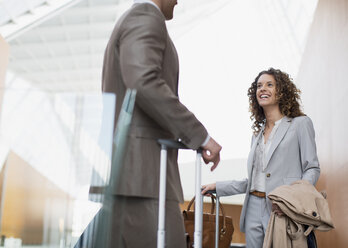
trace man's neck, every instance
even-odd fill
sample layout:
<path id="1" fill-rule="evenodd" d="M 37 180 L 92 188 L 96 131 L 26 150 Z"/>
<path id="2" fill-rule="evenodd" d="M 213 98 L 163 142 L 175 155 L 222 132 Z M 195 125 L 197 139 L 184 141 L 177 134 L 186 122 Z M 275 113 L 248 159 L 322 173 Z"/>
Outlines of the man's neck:
<path id="1" fill-rule="evenodd" d="M 149 0 L 152 1 L 155 5 L 156 3 L 156 5 L 160 10 L 162 7 L 162 1 L 160 0 Z"/>

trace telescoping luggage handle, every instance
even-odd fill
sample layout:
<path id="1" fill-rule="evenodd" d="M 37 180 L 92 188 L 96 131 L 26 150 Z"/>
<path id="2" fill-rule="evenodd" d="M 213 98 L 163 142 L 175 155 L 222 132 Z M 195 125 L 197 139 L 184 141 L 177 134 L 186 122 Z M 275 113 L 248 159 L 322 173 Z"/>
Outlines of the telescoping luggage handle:
<path id="1" fill-rule="evenodd" d="M 161 146 L 160 174 L 159 204 L 158 232 L 157 235 L 157 248 L 165 248 L 165 210 L 166 188 L 167 152 L 167 148 L 178 149 L 190 149 L 180 142 L 172 140 L 159 139 L 158 142 Z M 196 172 L 195 179 L 195 193 L 196 197 L 195 212 L 195 220 L 194 243 L 194 248 L 202 248 L 202 240 L 203 218 L 203 198 L 201 192 L 201 168 L 202 150 L 198 148 L 196 158 L 196 164 L 195 168 Z"/>

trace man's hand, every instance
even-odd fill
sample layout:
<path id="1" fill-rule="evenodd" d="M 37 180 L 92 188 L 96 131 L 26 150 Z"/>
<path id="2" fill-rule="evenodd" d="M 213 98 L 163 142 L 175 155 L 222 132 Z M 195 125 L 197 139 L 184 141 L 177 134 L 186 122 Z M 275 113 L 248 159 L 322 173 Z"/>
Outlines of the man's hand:
<path id="1" fill-rule="evenodd" d="M 212 171 L 216 168 L 220 161 L 220 152 L 222 148 L 213 138 L 210 138 L 208 142 L 205 146 L 201 147 L 203 148 L 203 150 L 202 154 L 204 162 L 207 164 L 212 161 L 213 165 L 211 168 L 211 172 Z"/>

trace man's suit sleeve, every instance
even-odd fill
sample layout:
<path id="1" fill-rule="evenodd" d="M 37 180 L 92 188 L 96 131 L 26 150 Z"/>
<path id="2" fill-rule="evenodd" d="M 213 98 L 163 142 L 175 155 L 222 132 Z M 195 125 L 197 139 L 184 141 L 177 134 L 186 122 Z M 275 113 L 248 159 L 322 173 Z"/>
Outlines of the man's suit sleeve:
<path id="1" fill-rule="evenodd" d="M 123 76 L 123 80 L 128 88 L 137 88 L 137 93 L 136 104 L 148 115 L 158 123 L 163 128 L 170 131 L 176 138 L 180 138 L 184 144 L 193 149 L 197 149 L 204 141 L 208 134 L 205 128 L 189 110 L 181 103 L 176 95 L 170 88 L 161 76 L 163 58 L 167 41 L 167 33 L 164 20 L 155 15 L 145 15 L 129 16 L 120 40 L 120 66 Z"/>
<path id="2" fill-rule="evenodd" d="M 313 124 L 310 118 L 306 116 L 302 117 L 298 127 L 297 128 L 298 132 L 298 137 L 300 145 L 300 152 L 302 167 L 303 174 L 302 179 L 306 180 L 315 185 L 318 179 L 320 174 L 320 170 L 319 163 L 317 155 L 315 139 L 315 133 L 314 129 Z"/>

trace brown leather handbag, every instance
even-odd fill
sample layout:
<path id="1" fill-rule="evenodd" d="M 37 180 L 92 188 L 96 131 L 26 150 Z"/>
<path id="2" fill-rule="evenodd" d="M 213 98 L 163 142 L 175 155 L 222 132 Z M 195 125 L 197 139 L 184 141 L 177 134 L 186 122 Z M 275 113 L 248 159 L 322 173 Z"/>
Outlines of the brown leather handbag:
<path id="1" fill-rule="evenodd" d="M 210 213 L 203 213 L 203 229 L 202 248 L 213 248 L 215 245 L 215 222 L 216 216 L 214 213 L 216 196 L 211 195 L 212 204 Z M 232 236 L 234 231 L 233 223 L 232 222 L 232 218 L 228 216 L 225 216 L 224 210 L 222 204 L 220 204 L 221 215 L 219 217 L 219 248 L 229 248 L 232 240 Z M 194 235 L 194 210 L 190 210 L 192 205 L 195 200 L 195 197 L 193 197 L 187 208 L 188 209 L 183 211 L 184 222 L 185 226 L 186 232 L 189 236 L 189 248 L 193 247 L 194 239 L 193 241 Z"/>

